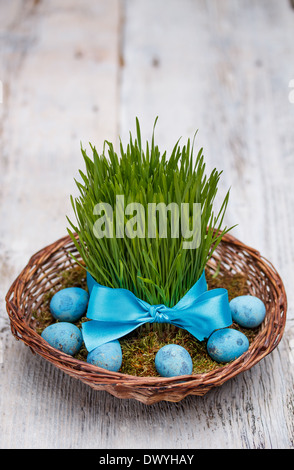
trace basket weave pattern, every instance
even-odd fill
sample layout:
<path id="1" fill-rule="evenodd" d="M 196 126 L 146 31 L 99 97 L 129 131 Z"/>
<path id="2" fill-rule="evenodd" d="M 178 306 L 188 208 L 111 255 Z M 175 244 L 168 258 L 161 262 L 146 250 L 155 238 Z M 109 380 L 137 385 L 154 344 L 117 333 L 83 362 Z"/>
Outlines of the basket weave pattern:
<path id="1" fill-rule="evenodd" d="M 50 346 L 36 331 L 36 319 L 33 314 L 41 307 L 43 295 L 60 284 L 60 273 L 77 265 L 69 254 L 71 251 L 79 260 L 79 255 L 69 236 L 64 237 L 36 253 L 11 286 L 6 296 L 6 304 L 11 326 L 12 334 L 30 347 L 33 352 L 38 354 L 72 377 L 80 380 L 96 390 L 104 390 L 119 398 L 133 398 L 146 404 L 150 404 L 164 400 L 178 402 L 188 395 L 203 395 L 213 388 L 221 385 L 238 374 L 249 369 L 271 352 L 281 340 L 285 326 L 287 305 L 286 293 L 281 279 L 274 267 L 255 250 L 245 245 L 231 235 L 226 234 L 208 264 L 208 268 L 213 272 L 221 265 L 220 275 L 225 276 L 240 272 L 246 275 L 249 293 L 260 298 L 266 305 L 266 317 L 248 351 L 234 361 L 213 371 L 201 374 L 169 378 L 157 377 L 138 377 L 109 371 L 76 359 Z"/>

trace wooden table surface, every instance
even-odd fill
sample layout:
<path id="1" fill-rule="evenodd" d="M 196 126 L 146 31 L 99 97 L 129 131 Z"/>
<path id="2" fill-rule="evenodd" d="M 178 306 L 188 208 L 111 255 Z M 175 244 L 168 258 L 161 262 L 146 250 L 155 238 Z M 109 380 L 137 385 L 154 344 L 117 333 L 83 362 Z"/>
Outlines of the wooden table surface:
<path id="1" fill-rule="evenodd" d="M 294 50 L 293 45 L 294 11 L 289 0 L 72 0 L 0 0 L 0 78 L 3 88 L 3 101 L 0 105 L 0 202 L 0 290 L 1 298 L 0 337 L 0 448 L 186 449 L 247 448 L 287 449 L 294 447 L 294 324 L 293 320 L 294 250 L 294 132 Z M 4 300 L 8 288 L 33 253 L 66 234 L 66 215 L 72 215 L 69 196 L 76 193 L 74 179 L 82 165 L 80 142 L 87 147 L 90 141 L 102 151 L 104 138 L 116 142 L 119 134 L 124 142 L 130 129 L 134 133 L 136 115 L 140 120 L 144 140 L 150 138 L 155 117 L 159 116 L 156 132 L 157 144 L 169 151 L 180 135 L 183 141 L 199 129 L 195 145 L 203 146 L 208 169 L 215 167 L 223 170 L 220 186 L 220 198 L 231 186 L 231 198 L 227 213 L 227 224 L 239 224 L 231 234 L 257 249 L 275 265 L 285 283 L 289 305 L 285 333 L 278 347 L 253 368 L 202 397 L 190 396 L 178 403 L 163 402 L 150 406 L 131 400 L 120 400 L 104 392 L 95 391 L 57 369 L 12 336 Z"/>

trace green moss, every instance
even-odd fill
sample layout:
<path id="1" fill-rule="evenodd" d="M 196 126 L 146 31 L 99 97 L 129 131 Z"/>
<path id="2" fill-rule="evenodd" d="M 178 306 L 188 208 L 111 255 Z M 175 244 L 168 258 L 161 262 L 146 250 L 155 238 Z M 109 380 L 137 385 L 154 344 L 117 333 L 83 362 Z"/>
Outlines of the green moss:
<path id="1" fill-rule="evenodd" d="M 154 363 L 154 359 L 158 350 L 165 345 L 171 343 L 180 345 L 187 349 L 192 358 L 193 364 L 193 374 L 205 373 L 215 369 L 223 365 L 212 360 L 208 354 L 206 348 L 206 341 L 201 342 L 196 339 L 191 334 L 184 330 L 171 325 L 160 325 L 153 329 L 153 324 L 146 324 L 120 340 L 123 354 L 123 362 L 121 372 L 127 374 L 137 376 L 158 376 Z M 36 331 L 40 334 L 49 325 L 55 322 L 50 312 L 49 304 L 52 297 L 57 291 L 63 288 L 74 286 L 83 288 L 87 290 L 86 277 L 86 271 L 80 266 L 60 273 L 60 279 L 56 287 L 44 294 L 40 308 L 34 314 Z M 229 300 L 239 295 L 249 294 L 245 275 L 244 277 L 241 273 L 223 276 L 220 272 L 215 278 L 207 269 L 206 276 L 209 289 L 221 287 L 228 289 Z M 240 328 L 235 322 L 232 327 L 244 333 L 248 338 L 251 344 L 258 330 Z M 87 351 L 84 344 L 75 358 L 84 361 L 87 359 Z M 83 321 L 88 321 L 87 317 L 83 317 L 75 324 L 80 328 Z"/>

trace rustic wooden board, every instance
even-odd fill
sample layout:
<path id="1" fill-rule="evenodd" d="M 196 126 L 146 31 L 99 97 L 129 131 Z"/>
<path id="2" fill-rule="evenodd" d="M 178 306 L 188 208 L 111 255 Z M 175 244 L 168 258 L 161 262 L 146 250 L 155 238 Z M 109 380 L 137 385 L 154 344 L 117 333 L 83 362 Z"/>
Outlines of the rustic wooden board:
<path id="1" fill-rule="evenodd" d="M 293 41 L 294 11 L 287 0 L 221 0 L 125 0 L 68 0 L 61 2 L 54 0 L 0 1 L 0 79 L 3 85 L 3 102 L 0 106 L 1 131 L 0 188 L 0 282 L 0 359 L 2 363 L 0 367 L 0 448 L 161 448 L 180 449 L 223 448 L 294 448 L 294 377 L 293 244 L 293 240 L 294 106 L 289 99 L 294 60 Z M 81 164 L 80 141 L 87 147 L 89 140 L 101 149 L 105 138 L 115 141 L 119 132 L 123 141 L 135 127 L 135 115 L 140 118 L 144 140 L 151 135 L 154 118 L 159 115 L 156 133 L 157 142 L 169 150 L 181 135 L 183 141 L 199 129 L 196 144 L 204 147 L 208 169 L 216 166 L 224 171 L 220 187 L 221 195 L 231 186 L 231 200 L 227 215 L 227 224 L 240 224 L 233 230 L 235 235 L 270 259 L 281 274 L 288 292 L 289 308 L 285 334 L 278 348 L 253 368 L 203 397 L 189 397 L 176 404 L 163 402 L 150 406 L 131 400 L 119 400 L 103 392 L 96 392 L 55 368 L 12 337 L 3 299 L 11 283 L 33 253 L 66 233 L 66 214 L 71 213 L 69 195 L 75 192 L 73 180 Z"/>

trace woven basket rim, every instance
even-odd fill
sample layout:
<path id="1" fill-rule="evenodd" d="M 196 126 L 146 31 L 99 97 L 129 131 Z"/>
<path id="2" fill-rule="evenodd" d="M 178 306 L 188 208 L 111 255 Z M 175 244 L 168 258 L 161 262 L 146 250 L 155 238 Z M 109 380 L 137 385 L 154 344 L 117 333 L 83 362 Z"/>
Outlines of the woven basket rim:
<path id="1" fill-rule="evenodd" d="M 7 310 L 10 320 L 12 335 L 26 343 L 33 352 L 42 356 L 47 360 L 71 375 L 91 385 L 93 381 L 93 388 L 102 389 L 104 385 L 106 390 L 113 394 L 121 392 L 106 389 L 109 385 L 118 388 L 129 390 L 133 389 L 132 398 L 136 398 L 148 404 L 148 398 L 140 396 L 144 387 L 160 392 L 162 388 L 182 390 L 182 397 L 194 392 L 197 387 L 201 386 L 210 388 L 221 384 L 240 373 L 250 368 L 274 350 L 281 340 L 285 327 L 287 307 L 287 298 L 282 279 L 270 261 L 265 258 L 255 249 L 248 246 L 230 234 L 225 234 L 220 244 L 231 246 L 248 255 L 267 278 L 270 290 L 274 292 L 275 301 L 273 318 L 268 318 L 267 326 L 263 327 L 244 354 L 232 362 L 208 372 L 169 378 L 148 376 L 149 377 L 134 376 L 118 372 L 111 372 L 70 356 L 50 346 L 29 324 L 26 318 L 23 302 L 23 295 L 25 288 L 29 285 L 40 267 L 44 267 L 60 250 L 64 250 L 72 241 L 69 235 L 65 236 L 36 252 L 29 260 L 27 264 L 13 282 L 5 297 Z M 135 397 L 137 391 L 140 398 Z M 160 401 L 155 397 L 153 401 Z"/>

